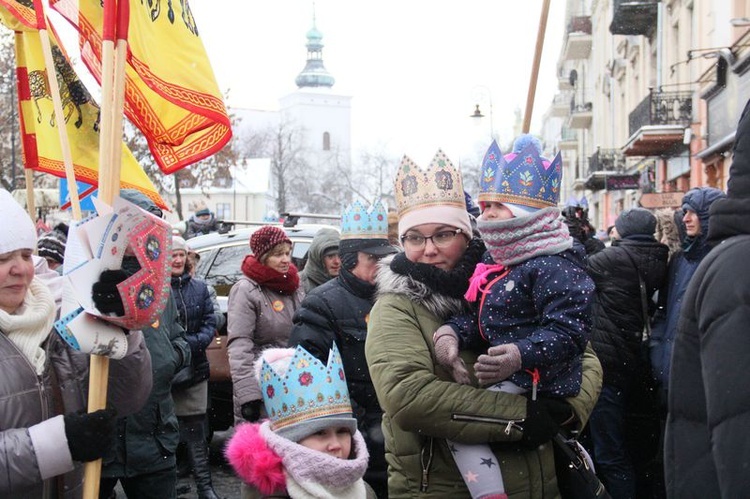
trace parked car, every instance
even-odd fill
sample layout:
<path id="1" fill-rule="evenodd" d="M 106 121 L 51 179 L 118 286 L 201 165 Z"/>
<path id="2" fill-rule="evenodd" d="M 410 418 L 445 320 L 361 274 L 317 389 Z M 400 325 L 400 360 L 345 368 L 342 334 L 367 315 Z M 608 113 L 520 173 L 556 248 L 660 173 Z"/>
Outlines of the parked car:
<path id="1" fill-rule="evenodd" d="M 222 312 L 226 315 L 229 292 L 233 284 L 237 282 L 242 275 L 241 264 L 245 256 L 251 253 L 249 242 L 252 232 L 269 223 L 259 223 L 224 233 L 212 233 L 192 238 L 188 242 L 191 249 L 200 255 L 200 259 L 195 275 L 215 288 Z M 209 422 L 211 431 L 220 431 L 228 429 L 233 423 L 232 383 L 212 369 L 212 376 L 209 380 Z M 303 270 L 309 248 L 315 234 L 322 228 L 336 228 L 328 225 L 301 224 L 293 227 L 282 227 L 292 242 L 292 261 L 299 270 Z M 218 333 L 217 338 L 209 348 L 218 350 L 209 354 L 209 359 L 214 355 L 226 356 L 226 324 Z"/>

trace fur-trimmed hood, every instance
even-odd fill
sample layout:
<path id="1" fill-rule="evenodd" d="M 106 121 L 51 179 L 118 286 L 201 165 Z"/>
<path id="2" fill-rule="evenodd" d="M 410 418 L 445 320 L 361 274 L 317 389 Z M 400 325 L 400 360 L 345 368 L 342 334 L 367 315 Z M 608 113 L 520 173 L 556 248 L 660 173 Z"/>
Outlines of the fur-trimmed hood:
<path id="1" fill-rule="evenodd" d="M 395 255 L 381 259 L 376 279 L 377 288 L 376 297 L 378 298 L 386 294 L 404 295 L 411 301 L 422 305 L 439 318 L 446 319 L 452 316 L 462 314 L 468 311 L 467 301 L 436 293 L 425 284 L 416 280 L 409 276 L 398 274 L 391 270 L 390 264 Z"/>

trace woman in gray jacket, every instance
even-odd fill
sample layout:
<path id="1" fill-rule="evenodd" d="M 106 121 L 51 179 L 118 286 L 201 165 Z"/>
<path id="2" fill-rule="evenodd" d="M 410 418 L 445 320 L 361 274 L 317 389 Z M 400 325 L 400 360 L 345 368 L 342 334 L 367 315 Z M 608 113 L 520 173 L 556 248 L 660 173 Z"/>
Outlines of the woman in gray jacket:
<path id="1" fill-rule="evenodd" d="M 151 389 L 151 361 L 141 333 L 136 331 L 129 333 L 127 354 L 121 361 L 110 361 L 108 392 L 108 409 L 88 414 L 80 413 L 86 408 L 89 356 L 69 347 L 51 328 L 58 312 L 53 297 L 46 285 L 34 275 L 32 253 L 36 245 L 36 233 L 31 219 L 6 191 L 0 189 L 0 210 L 6 219 L 0 240 L 0 374 L 0 496 L 19 498 L 79 498 L 82 494 L 82 462 L 99 459 L 112 449 L 115 435 L 115 418 L 137 411 L 144 403 Z"/>

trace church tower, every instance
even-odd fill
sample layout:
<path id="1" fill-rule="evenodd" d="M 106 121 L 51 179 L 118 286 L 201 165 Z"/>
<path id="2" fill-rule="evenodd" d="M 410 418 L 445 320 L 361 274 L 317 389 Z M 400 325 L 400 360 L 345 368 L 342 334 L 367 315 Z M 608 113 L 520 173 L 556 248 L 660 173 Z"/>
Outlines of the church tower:
<path id="1" fill-rule="evenodd" d="M 298 89 L 280 99 L 280 118 L 285 125 L 299 129 L 303 137 L 303 146 L 306 151 L 306 159 L 314 171 L 323 171 L 333 168 L 351 168 L 351 96 L 337 94 L 333 89 L 335 78 L 326 70 L 323 60 L 323 34 L 317 29 L 315 16 L 313 13 L 313 25 L 306 35 L 307 60 L 303 70 L 299 73 L 295 80 Z"/>

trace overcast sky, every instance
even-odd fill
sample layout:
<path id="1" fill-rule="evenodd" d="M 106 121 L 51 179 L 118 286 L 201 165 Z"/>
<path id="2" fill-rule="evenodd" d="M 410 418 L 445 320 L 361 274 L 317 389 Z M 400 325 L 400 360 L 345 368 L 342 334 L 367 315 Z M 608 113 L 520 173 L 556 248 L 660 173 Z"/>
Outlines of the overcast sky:
<path id="1" fill-rule="evenodd" d="M 316 0 L 315 5 L 316 25 L 323 35 L 325 67 L 337 79 L 332 91 L 352 96 L 352 138 L 355 157 L 359 149 L 376 150 L 383 147 L 396 156 L 407 154 L 419 164 L 427 163 L 439 146 L 456 162 L 476 145 L 477 137 L 491 136 L 489 118 L 477 122 L 469 117 L 476 101 L 488 115 L 491 95 L 495 132 L 504 141 L 511 140 L 515 109 L 525 106 L 542 0 L 434 0 L 427 2 L 412 0 Z M 229 90 L 229 106 L 278 110 L 278 99 L 296 89 L 294 81 L 306 61 L 306 34 L 313 22 L 312 0 L 191 0 L 191 7 L 222 92 Z M 556 65 L 562 43 L 565 1 L 552 0 L 532 124 L 532 132 L 540 129 L 541 116 L 557 90 Z"/>

